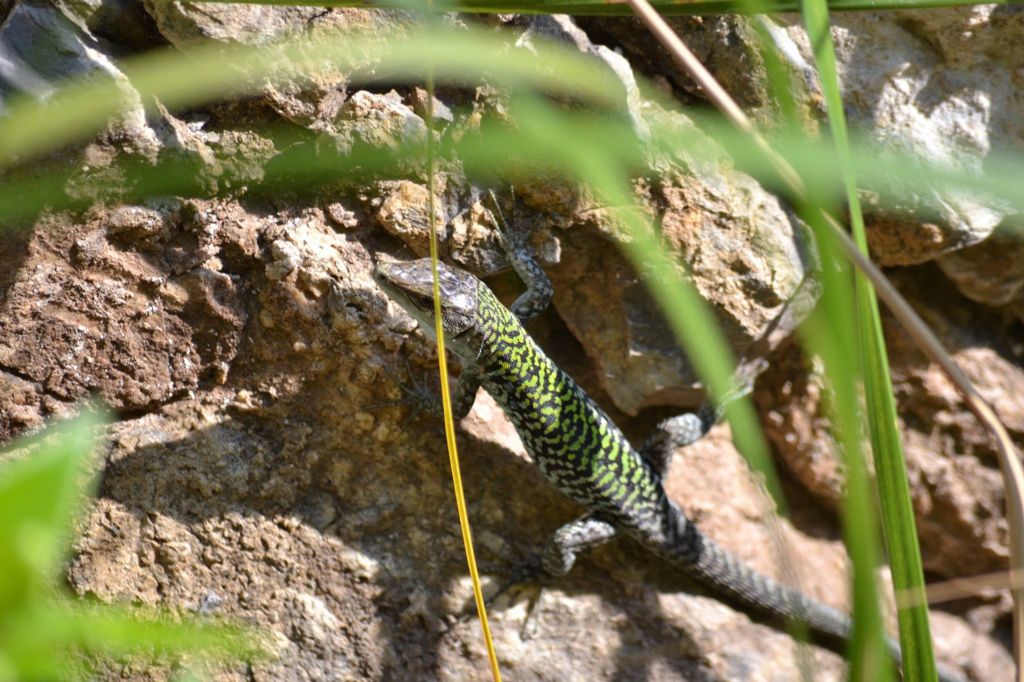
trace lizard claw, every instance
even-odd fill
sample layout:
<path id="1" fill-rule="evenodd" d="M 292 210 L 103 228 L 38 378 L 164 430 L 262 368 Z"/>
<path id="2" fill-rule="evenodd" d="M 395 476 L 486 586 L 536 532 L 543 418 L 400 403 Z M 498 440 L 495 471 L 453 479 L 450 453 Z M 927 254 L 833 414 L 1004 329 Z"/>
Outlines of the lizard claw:
<path id="1" fill-rule="evenodd" d="M 442 414 L 439 397 L 436 392 L 428 387 L 428 374 L 424 373 L 418 381 L 407 358 L 405 361 L 406 373 L 409 379 L 405 382 L 389 371 L 385 370 L 386 374 L 400 389 L 405 396 L 401 398 L 364 405 L 364 409 L 371 411 L 387 407 L 400 406 L 407 406 L 411 408 L 402 423 L 404 424 L 420 415 L 425 414 L 436 417 Z"/>
<path id="2" fill-rule="evenodd" d="M 494 210 L 486 209 L 496 229 L 496 233 L 503 248 L 508 252 L 518 251 L 526 247 L 529 233 L 518 226 L 514 215 L 511 224 L 506 218 L 496 196 L 493 191 L 488 190 L 487 196 Z M 513 192 L 513 207 L 515 199 Z"/>
<path id="3" fill-rule="evenodd" d="M 501 597 L 513 592 L 526 594 L 528 599 L 527 613 L 520 630 L 520 637 L 524 640 L 530 639 L 536 632 L 536 608 L 540 601 L 544 585 L 549 576 L 542 566 L 542 562 L 537 557 L 517 564 L 511 571 L 508 578 L 499 585 L 498 589 L 485 598 L 484 602 L 486 609 L 491 610 Z M 455 622 L 459 624 L 465 623 L 476 615 L 475 609 L 467 609 Z"/>

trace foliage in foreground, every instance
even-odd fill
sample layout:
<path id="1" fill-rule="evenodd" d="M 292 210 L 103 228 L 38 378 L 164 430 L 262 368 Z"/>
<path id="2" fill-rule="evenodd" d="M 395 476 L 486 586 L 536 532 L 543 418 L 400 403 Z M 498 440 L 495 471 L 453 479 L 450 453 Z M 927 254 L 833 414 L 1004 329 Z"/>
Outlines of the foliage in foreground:
<path id="1" fill-rule="evenodd" d="M 514 131 L 493 130 L 444 150 L 481 174 L 504 166 L 542 167 L 588 186 L 616 211 L 633 238 L 625 244 L 628 256 L 657 274 L 649 284 L 693 358 L 715 384 L 724 385 L 730 361 L 711 318 L 690 289 L 681 285 L 669 259 L 646 223 L 635 214 L 629 189 L 629 173 L 644 164 L 632 130 L 620 120 L 591 116 L 586 111 L 568 112 L 535 95 L 533 89 L 569 95 L 614 109 L 615 84 L 602 85 L 607 74 L 594 72 L 593 65 L 556 49 L 541 52 L 546 70 L 538 69 L 535 59 L 495 49 L 492 35 L 448 34 L 435 30 L 389 46 L 356 35 L 330 43 L 316 52 L 317 59 L 329 57 L 357 81 L 359 56 L 370 52 L 393 78 L 423 79 L 424 65 L 430 63 L 439 78 L 452 83 L 486 80 L 509 90 Z M 303 69 L 314 69 L 309 52 L 293 44 L 282 46 L 280 55 L 266 45 L 255 51 L 194 51 L 192 55 L 158 54 L 141 58 L 125 69 L 140 92 L 173 108 L 197 105 L 253 87 L 239 80 L 229 65 L 247 65 L 250 73 L 269 77 L 284 62 L 292 69 L 286 76 L 301 80 Z M 146 642 L 113 632 L 103 638 L 106 648 L 88 637 L 102 630 L 86 609 L 57 607 L 54 598 L 33 598 L 28 606 L 0 601 L 5 617 L 17 613 L 30 625 L 0 629 L 0 676 L 8 672 L 45 677 L 57 667 L 37 671 L 21 667 L 13 652 L 67 650 L 120 654 L 143 647 L 170 652 L 170 636 L 152 629 Z M 47 102 L 16 105 L 0 134 L 0 169 L 93 133 L 120 105 L 110 85 L 85 83 L 70 86 Z M 857 146 L 849 161 L 861 187 L 886 186 L 894 175 L 902 177 L 901 187 L 974 189 L 1019 203 L 1020 158 L 990 159 L 990 172 L 999 162 L 1015 172 L 972 175 L 921 165 L 915 159 L 899 157 L 882 160 L 867 147 Z M 287 182 L 312 184 L 334 180 L 352 170 L 387 172 L 395 160 L 421 159 L 422 150 L 411 144 L 393 150 L 395 159 L 367 150 L 338 157 L 293 155 L 278 165 L 289 172 L 267 176 L 266 185 L 279 189 Z M 820 206 L 833 204 L 844 188 L 833 149 L 801 138 L 780 143 Z M 851 329 L 859 324 L 848 298 L 836 299 L 838 286 L 826 286 L 823 308 L 843 316 L 843 325 L 833 322 L 809 345 L 833 366 L 846 367 L 836 384 L 849 394 L 858 382 L 856 348 L 837 343 L 836 328 Z M 60 185 L 51 174 L 42 180 L 31 176 L 0 188 L 0 215 L 29 216 L 41 205 L 60 206 Z M 731 150 L 736 164 L 770 183 L 772 171 L 746 138 L 732 131 L 716 130 L 714 121 L 701 121 L 701 129 Z M 188 174 L 161 166 L 133 176 L 139 196 L 178 191 L 178 183 Z M 59 557 L 32 565 L 30 548 L 22 562 L 47 580 L 23 576 L 18 589 L 45 595 L 59 574 Z M 654 129 L 654 142 L 668 155 L 674 148 L 699 149 L 700 138 L 692 129 Z M 872 538 L 864 514 L 850 514 L 847 538 L 852 555 L 863 555 Z M 749 457 L 764 449 L 751 411 L 747 408 L 746 425 L 734 432 L 741 448 Z M 80 622 L 78 629 L 55 626 L 31 610 L 32 603 L 75 615 L 67 622 Z M 868 487 L 851 485 L 848 509 L 869 509 L 873 503 Z M 857 404 L 836 411 L 848 434 L 859 434 Z M 855 603 L 874 603 L 874 593 L 863 581 L 855 591 Z M 26 529 L 5 529 L 0 540 L 15 548 Z M 59 489 L 60 476 L 34 488 L 37 492 Z M 183 643 L 196 631 L 185 629 L 178 642 L 184 649 L 195 645 Z M 602 139 L 601 146 L 579 145 L 584 139 Z M 0 573 L 8 574 L 6 554 L 1 556 Z M 847 440 L 847 449 L 859 457 L 854 441 Z M 30 515 L 16 504 L 12 509 L 23 518 Z M 17 632 L 26 642 L 15 642 L 10 632 Z M 890 532 L 901 520 L 893 513 Z M 60 531 L 50 543 L 59 549 Z M 883 495 L 882 517 L 889 512 Z M 123 624 L 125 614 L 110 616 Z M 210 644 L 198 635 L 192 642 Z M 64 513 L 65 528 L 73 513 Z"/>
<path id="2" fill-rule="evenodd" d="M 147 613 L 125 606 L 90 603 L 59 589 L 70 535 L 95 489 L 93 453 L 96 432 L 103 423 L 93 413 L 49 428 L 41 434 L 14 442 L 0 457 L 0 590 L 0 680 L 82 679 L 99 661 L 140 656 L 153 660 L 184 654 L 221 659 L 253 656 L 259 652 L 251 636 L 237 626 L 172 617 L 168 614 Z"/>

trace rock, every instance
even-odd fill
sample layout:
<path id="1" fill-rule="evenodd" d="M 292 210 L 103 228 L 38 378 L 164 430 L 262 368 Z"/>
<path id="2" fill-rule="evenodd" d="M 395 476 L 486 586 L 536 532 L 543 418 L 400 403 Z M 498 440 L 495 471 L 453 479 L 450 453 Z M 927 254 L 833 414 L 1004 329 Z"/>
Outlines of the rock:
<path id="1" fill-rule="evenodd" d="M 0 440 L 7 442 L 20 433 L 33 430 L 43 425 L 43 416 L 40 404 L 42 400 L 42 392 L 37 383 L 26 380 L 6 372 L 0 372 L 0 432 Z"/>
<path id="2" fill-rule="evenodd" d="M 844 103 L 852 125 L 866 129 L 874 140 L 887 147 L 911 153 L 925 160 L 971 172 L 981 170 L 987 154 L 1001 145 L 1020 143 L 1021 131 L 1017 123 L 1024 114 L 1013 77 L 1021 63 L 1014 36 L 1019 35 L 1024 19 L 1020 13 L 992 5 L 920 11 L 906 10 L 890 13 L 848 13 L 834 17 L 833 32 L 842 80 Z M 899 203 L 876 209 L 868 201 L 866 213 L 873 256 L 884 265 L 915 264 L 983 241 L 1009 214 L 1009 208 L 983 196 L 952 192 L 922 194 L 901 186 L 884 188 L 887 199 Z M 788 31 L 806 56 L 810 54 L 803 29 L 793 26 Z"/>
<path id="3" fill-rule="evenodd" d="M 96 37 L 133 50 L 146 50 L 162 42 L 152 18 L 139 0 L 56 0 L 55 4 L 84 30 Z"/>
<path id="4" fill-rule="evenodd" d="M 346 209 L 344 205 L 339 202 L 330 203 L 326 208 L 327 216 L 335 225 L 344 229 L 351 229 L 357 227 L 359 223 L 358 217 L 353 211 Z"/>
<path id="5" fill-rule="evenodd" d="M 755 185 L 750 179 L 726 167 L 694 164 L 698 172 L 681 172 L 682 160 L 662 176 L 661 181 L 642 191 L 641 200 L 659 216 L 664 238 L 678 264 L 678 270 L 712 307 L 742 365 L 753 360 L 785 338 L 811 307 L 817 295 L 815 250 L 805 231 L 783 209 L 776 199 Z M 694 406 L 704 395 L 697 376 L 640 279 L 608 237 L 614 235 L 614 225 L 601 223 L 588 229 L 567 230 L 561 238 L 563 251 L 574 254 L 550 273 L 555 286 L 555 306 L 598 367 L 603 386 L 619 408 L 629 415 L 651 405 Z"/>
<path id="6" fill-rule="evenodd" d="M 946 660 L 962 664 L 965 672 L 973 679 L 982 680 L 996 680 L 1011 679 L 1015 673 L 1015 667 L 1005 648 L 969 629 L 964 621 L 945 613 L 932 611 L 930 622 L 932 635 L 937 650 L 947 652 Z"/>
<path id="7" fill-rule="evenodd" d="M 946 254 L 937 261 L 944 274 L 952 280 L 963 294 L 974 301 L 990 306 L 1004 306 L 1023 299 L 1024 287 L 1024 245 L 1021 240 L 1024 217 L 1019 215 L 1002 223 L 988 238 L 977 245 Z"/>
<path id="8" fill-rule="evenodd" d="M 339 111 L 340 125 L 353 144 L 362 144 L 381 149 L 394 149 L 405 143 L 410 143 L 424 140 L 427 134 L 426 123 L 412 109 L 402 101 L 402 97 L 393 90 L 385 95 L 381 95 L 361 90 L 353 95 Z"/>
<path id="9" fill-rule="evenodd" d="M 808 232 L 773 197 L 742 173 L 736 172 L 711 140 L 706 140 L 714 159 L 679 152 L 649 161 L 655 178 L 634 188 L 638 200 L 657 221 L 683 278 L 689 280 L 712 307 L 743 367 L 778 345 L 799 323 L 817 298 L 817 253 Z M 537 194 L 528 185 L 524 201 L 549 213 L 570 211 L 588 218 L 563 223 L 577 223 L 560 237 L 560 250 L 574 254 L 551 271 L 558 311 L 596 365 L 604 388 L 619 409 L 631 415 L 651 405 L 695 406 L 703 397 L 703 387 L 641 280 L 616 249 L 614 243 L 627 238 L 610 213 L 580 197 L 552 192 L 544 185 Z M 639 144 L 645 137 L 649 120 L 670 129 L 695 127 L 683 114 L 663 111 L 649 101 L 640 106 L 630 65 L 604 56 L 624 87 L 622 97 L 633 120 Z M 518 43 L 528 42 L 533 34 L 559 39 L 598 57 L 606 54 L 566 18 L 541 18 L 527 22 L 529 27 Z M 621 29 L 624 22 L 608 22 Z"/>
<path id="10" fill-rule="evenodd" d="M 253 5 L 214 4 L 198 6 L 193 3 L 144 0 L 146 11 L 156 23 L 161 34 L 174 45 L 182 49 L 214 42 L 256 45 L 263 44 L 306 30 L 310 22 L 322 13 L 321 9 L 313 7 L 280 7 Z"/>
<path id="11" fill-rule="evenodd" d="M 257 626 L 275 657 L 213 664 L 210 679 L 478 679 L 487 675 L 477 625 L 456 617 L 472 608 L 443 439 L 436 422 L 410 413 L 398 384 L 436 369 L 433 345 L 375 285 L 370 274 L 376 258 L 406 258 L 422 246 L 427 191 L 420 162 L 372 185 L 356 175 L 298 191 L 275 191 L 273 168 L 283 153 L 255 127 L 288 121 L 314 147 L 391 149 L 428 134 L 409 91 L 356 91 L 327 65 L 312 88 L 288 82 L 245 103 L 175 113 L 155 106 L 148 120 L 156 157 L 139 154 L 141 137 L 102 136 L 73 153 L 88 166 L 66 188 L 89 201 L 74 210 L 48 210 L 22 235 L 0 237 L 0 439 L 9 440 L 94 393 L 118 410 L 118 421 L 109 426 L 100 493 L 83 522 L 65 575 L 74 592 L 105 602 L 154 604 L 184 614 L 213 612 Z M 545 589 L 531 622 L 519 594 L 499 601 L 491 620 L 505 671 L 518 679 L 796 679 L 799 660 L 789 636 L 741 613 L 626 540 L 584 553 L 573 573 Z M 517 200 L 496 180 L 493 187 L 507 218 L 531 233 L 555 283 L 557 309 L 530 323 L 535 337 L 637 439 L 657 415 L 643 406 L 683 404 L 698 397 L 694 381 L 641 284 L 614 247 L 622 228 L 586 192 L 548 171 L 514 182 Z M 814 249 L 781 205 L 726 162 L 679 155 L 655 159 L 633 189 L 647 212 L 657 217 L 679 267 L 714 306 L 742 356 L 759 357 L 783 341 L 814 296 Z M 796 582 L 816 596 L 845 607 L 846 561 L 831 512 L 804 498 L 796 501 L 793 524 L 775 518 L 720 426 L 706 441 L 678 453 L 667 487 L 710 536 L 761 570 Z M 954 448 L 961 454 L 913 464 L 930 569 L 944 571 L 1003 562 L 999 511 L 987 446 L 929 368 L 895 359 L 907 430 L 931 449 Z M 492 588 L 579 510 L 544 481 L 494 401 L 481 398 L 458 433 L 462 473 L 482 571 Z M 403 31 L 399 14 L 146 3 L 160 33 L 178 47 L 209 41 L 258 45 L 311 25 L 352 20 L 391 36 Z M 446 258 L 488 277 L 505 301 L 522 291 L 496 244 L 485 196 L 453 159 L 438 172 L 439 215 L 447 225 Z M 938 320 L 954 336 L 987 333 L 959 346 L 994 398 L 1012 397 L 1020 351 L 1005 348 L 995 317 L 972 318 L 977 309 L 936 289 Z M 1003 677 L 1009 656 L 986 631 L 1002 636 L 1001 604 L 989 602 L 959 618 L 936 619 L 940 654 L 983 680 Z M 110 187 L 122 157 L 183 161 L 198 173 L 189 198 L 132 196 L 129 185 Z M 442 134 L 471 133 L 485 114 L 501 120 L 500 92 L 482 87 L 439 95 L 453 118 Z M 98 678 L 171 678 L 177 664 L 140 662 L 101 669 Z M 811 647 L 814 679 L 840 679 L 845 671 L 839 656 Z M 624 102 L 622 109 L 688 126 L 683 116 Z M 799 400 L 804 367 L 780 368 Z M 1001 414 L 1019 434 L 1015 399 L 1007 399 Z M 776 538 L 782 537 L 793 567 L 778 568 Z M 560 19 L 557 24 L 584 48 L 590 40 Z M 804 401 L 803 419 L 816 420 L 818 395 Z M 89 8 L 76 14 L 89 29 Z M 86 35 L 71 21 L 69 36 Z"/>
<path id="12" fill-rule="evenodd" d="M 940 576 L 953 577 L 976 575 L 1005 569 L 1008 553 L 1003 484 L 989 437 L 936 366 L 926 361 L 900 327 L 886 314 L 883 316 L 911 489 L 925 570 Z M 994 410 L 1015 440 L 1024 439 L 1024 371 L 1021 367 L 1020 350 L 1006 344 L 1008 334 L 1004 318 L 980 310 L 958 295 L 933 268 L 919 268 L 915 271 L 898 272 L 897 283 Z M 777 359 L 754 395 L 765 417 L 766 431 L 791 472 L 809 489 L 835 507 L 843 490 L 842 466 L 828 432 L 827 416 L 823 412 L 824 391 L 820 377 L 802 375 L 801 363 L 791 357 Z"/>
<path id="13" fill-rule="evenodd" d="M 628 117 L 639 139 L 648 140 L 650 133 L 641 109 L 642 101 L 632 67 L 629 62 L 618 53 L 603 45 L 594 44 L 586 33 L 577 26 L 575 19 L 567 15 L 534 15 L 521 17 L 525 28 L 516 40 L 516 45 L 533 51 L 537 49 L 536 44 L 544 41 L 567 44 L 585 54 L 591 55 L 603 63 L 621 85 L 622 89 L 613 99 L 624 104 L 622 113 Z"/>
<path id="14" fill-rule="evenodd" d="M 190 2 L 143 0 L 147 11 L 152 16 L 161 35 L 173 45 L 183 50 L 197 46 L 226 45 L 268 47 L 289 39 L 295 39 L 294 46 L 310 58 L 305 80 L 291 82 L 281 79 L 268 82 L 261 88 L 262 97 L 274 112 L 292 123 L 314 130 L 327 131 L 347 98 L 348 77 L 329 56 L 320 57 L 319 47 L 323 41 L 337 41 L 339 33 L 347 31 L 371 31 L 383 40 L 398 39 L 408 31 L 408 24 L 392 11 L 378 11 L 349 8 L 324 9 L 317 7 L 294 7 L 236 4 L 198 5 Z"/>
<path id="15" fill-rule="evenodd" d="M 4 28 L 10 15 L 21 0 L 2 0 L 0 3 L 0 32 Z"/>
<path id="16" fill-rule="evenodd" d="M 832 23 L 845 107 L 852 126 L 862 128 L 881 146 L 908 153 L 937 164 L 972 172 L 981 171 L 986 155 L 1003 144 L 1020 145 L 1021 102 L 1016 94 L 1022 65 L 1016 40 L 1023 20 L 1020 13 L 995 4 L 959 8 L 841 13 Z M 985 240 L 1013 212 L 1004 203 L 980 196 L 954 192 L 912 192 L 904 186 L 861 188 L 873 258 L 885 265 L 920 264 Z M 766 89 L 766 69 L 757 48 L 751 17 L 676 17 L 669 22 L 708 69 L 756 121 L 769 127 L 778 123 L 777 99 Z M 601 18 L 583 19 L 581 24 L 596 39 L 621 44 L 638 70 L 663 82 L 668 88 L 702 99 L 704 95 L 662 49 L 650 45 L 650 36 L 638 20 Z M 783 18 L 781 26 L 765 21 L 774 48 L 795 87 L 791 89 L 802 123 L 813 132 L 824 115 L 809 42 L 799 17 Z"/>
<path id="17" fill-rule="evenodd" d="M 151 408 L 197 387 L 205 375 L 233 358 L 247 314 L 240 307 L 238 288 L 231 276 L 222 272 L 221 254 L 245 246 L 232 243 L 233 233 L 209 223 L 198 236 L 182 234 L 177 210 L 122 207 L 108 214 L 98 209 L 87 223 L 77 224 L 64 214 L 44 220 L 28 245 L 29 259 L 50 253 L 45 265 L 25 264 L 9 287 L 3 305 L 4 319 L 0 324 L 0 361 L 46 387 L 46 393 L 60 400 L 78 400 L 95 391 L 112 406 L 127 411 Z"/>
<path id="18" fill-rule="evenodd" d="M 425 186 L 405 180 L 385 181 L 378 183 L 375 189 L 379 194 L 375 201 L 377 220 L 386 231 L 402 240 L 418 256 L 422 257 L 429 254 L 429 234 L 430 222 L 428 213 L 429 191 Z M 434 219 L 439 241 L 447 240 L 447 222 L 441 210 L 440 202 L 436 202 Z"/>
<path id="19" fill-rule="evenodd" d="M 964 405 L 960 397 L 937 368 L 926 361 L 897 325 L 887 319 L 885 324 L 896 395 L 899 400 L 915 504 L 922 512 L 919 529 L 926 568 L 945 575 L 971 575 L 1004 569 L 1008 552 L 1003 486 L 990 437 Z M 1010 345 L 1006 319 L 972 305 L 933 273 L 895 280 L 932 329 L 1017 442 L 1024 442 L 1024 370 L 1021 366 L 1021 350 Z"/>
<path id="20" fill-rule="evenodd" d="M 426 120 L 428 112 L 428 104 L 432 107 L 432 111 L 435 123 L 435 126 L 442 125 L 442 122 L 450 123 L 454 121 L 454 115 L 449 106 L 435 96 L 431 101 L 426 90 L 417 86 L 412 92 L 411 96 L 414 112 L 422 118 Z"/>
<path id="21" fill-rule="evenodd" d="M 140 97 L 127 78 L 117 66 L 114 57 L 103 52 L 103 47 L 89 32 L 78 16 L 60 3 L 55 4 L 44 0 L 27 0 L 16 7 L 7 18 L 0 35 L 0 63 L 0 102 L 17 93 L 25 93 L 42 100 L 53 93 L 59 81 L 90 77 L 113 83 L 122 102 L 120 113 L 114 117 L 108 128 L 110 134 L 121 137 L 127 151 L 151 158 L 156 152 L 158 144 L 146 121 L 145 111 Z"/>

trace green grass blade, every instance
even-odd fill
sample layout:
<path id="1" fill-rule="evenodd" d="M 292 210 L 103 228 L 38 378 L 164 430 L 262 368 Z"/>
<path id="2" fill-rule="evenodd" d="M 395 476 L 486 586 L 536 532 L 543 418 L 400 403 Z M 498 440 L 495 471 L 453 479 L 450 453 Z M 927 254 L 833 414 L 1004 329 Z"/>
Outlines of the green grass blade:
<path id="1" fill-rule="evenodd" d="M 0 465 L 0 679 L 56 679 L 87 678 L 88 656 L 157 655 L 179 653 L 219 658 L 254 657 L 260 650 L 251 634 L 235 626 L 214 622 L 172 622 L 166 614 L 147 615 L 125 608 L 85 603 L 60 594 L 58 587 L 73 526 L 95 486 L 93 452 L 95 436 L 103 421 L 100 414 L 88 412 L 74 420 L 51 427 L 40 434 L 14 442 L 9 449 L 9 460 Z"/>
<path id="2" fill-rule="evenodd" d="M 850 645 L 851 680 L 884 682 L 893 679 L 893 666 L 883 642 L 883 623 L 879 606 L 876 572 L 879 563 L 877 521 L 861 441 L 861 425 L 858 389 L 859 383 L 857 353 L 855 344 L 856 322 L 851 314 L 855 307 L 850 273 L 847 268 L 824 267 L 823 272 L 823 294 L 818 306 L 801 331 L 807 351 L 821 355 L 832 402 L 830 412 L 834 435 L 844 459 L 846 493 L 841 512 L 845 541 L 852 563 L 853 630 Z M 815 224 L 822 214 L 815 208 L 808 208 L 804 214 L 819 236 L 819 248 L 825 263 L 842 263 L 826 228 Z"/>
<path id="3" fill-rule="evenodd" d="M 877 299 L 873 288 L 862 271 L 854 273 L 857 321 L 856 332 L 858 344 L 882 523 L 894 585 L 897 591 L 924 588 L 923 570 L 904 457 L 897 425 L 897 417 Z M 804 0 L 804 21 L 813 46 L 826 103 L 830 126 L 842 175 L 853 235 L 862 253 L 868 253 L 866 233 L 859 201 L 840 89 L 835 54 L 830 32 L 828 8 L 823 0 Z M 904 674 L 909 679 L 926 681 L 937 679 L 926 604 L 900 610 L 898 615 Z M 851 499 L 848 503 L 862 504 L 867 501 Z"/>

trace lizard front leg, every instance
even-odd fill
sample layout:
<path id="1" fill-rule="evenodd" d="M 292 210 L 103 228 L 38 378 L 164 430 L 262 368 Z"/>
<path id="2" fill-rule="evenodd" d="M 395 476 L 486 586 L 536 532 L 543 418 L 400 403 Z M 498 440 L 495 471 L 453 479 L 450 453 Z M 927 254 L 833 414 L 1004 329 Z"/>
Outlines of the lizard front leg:
<path id="1" fill-rule="evenodd" d="M 401 399 L 387 401 L 368 406 L 369 409 L 399 405 L 411 406 L 413 411 L 410 418 L 418 413 L 424 413 L 436 418 L 443 418 L 442 402 L 439 393 L 426 386 L 424 381 L 411 380 L 407 382 L 397 382 L 406 397 Z M 481 383 L 480 374 L 471 366 L 463 368 L 452 396 L 453 420 L 457 422 L 464 418 L 471 410 Z"/>
<path id="2" fill-rule="evenodd" d="M 697 411 L 680 414 L 661 421 L 638 449 L 640 456 L 663 478 L 668 474 L 668 467 L 675 449 L 696 442 L 706 435 L 718 420 L 719 416 L 718 411 L 712 403 L 706 402 Z"/>
<path id="3" fill-rule="evenodd" d="M 509 308 L 523 324 L 549 307 L 553 292 L 553 288 L 548 277 L 534 257 L 528 242 L 528 233 L 517 226 L 512 226 L 506 221 L 493 191 L 487 192 L 495 211 L 492 215 L 498 228 L 498 235 L 502 246 L 514 270 L 527 287 L 526 291 L 517 298 Z"/>
<path id="4" fill-rule="evenodd" d="M 473 366 L 465 366 L 461 374 L 455 391 L 452 397 L 452 408 L 454 421 L 459 421 L 468 415 L 474 403 L 481 381 L 479 374 Z"/>

